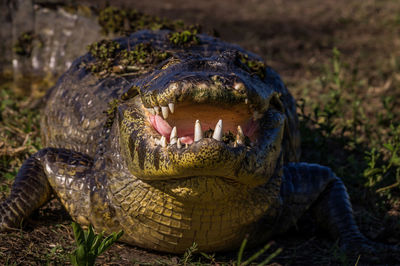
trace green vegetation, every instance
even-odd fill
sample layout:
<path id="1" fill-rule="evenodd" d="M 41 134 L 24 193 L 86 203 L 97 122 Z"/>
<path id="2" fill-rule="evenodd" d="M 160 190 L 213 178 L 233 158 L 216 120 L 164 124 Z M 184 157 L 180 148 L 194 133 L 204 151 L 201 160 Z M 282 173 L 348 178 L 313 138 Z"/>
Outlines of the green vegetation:
<path id="1" fill-rule="evenodd" d="M 108 40 L 102 40 L 102 41 L 94 43 L 88 46 L 88 50 L 91 54 L 96 60 L 94 63 L 89 63 L 83 66 L 93 73 L 98 73 L 101 75 L 105 75 L 112 71 L 112 67 L 115 61 L 115 57 L 119 48 L 120 48 L 120 44 L 114 41 Z"/>
<path id="2" fill-rule="evenodd" d="M 241 266 L 245 266 L 249 265 L 262 256 L 272 245 L 272 243 L 267 243 L 266 245 L 243 262 L 242 263 L 243 253 L 248 240 L 246 237 L 243 241 L 239 250 L 236 265 Z M 261 262 L 256 265 L 262 266 L 260 265 L 265 265 L 271 262 L 271 260 L 281 253 L 283 248 L 279 248 L 271 254 L 265 259 Z"/>
<path id="3" fill-rule="evenodd" d="M 99 12 L 98 22 L 102 28 L 104 34 L 114 33 L 112 34 L 124 35 L 129 34 L 136 31 L 146 29 L 155 30 L 166 29 L 174 31 L 181 31 L 196 27 L 199 31 L 200 27 L 198 26 L 186 26 L 181 20 L 174 21 L 145 14 L 138 11 L 134 9 L 120 9 L 110 6 L 109 6 Z"/>
<path id="4" fill-rule="evenodd" d="M 331 167 L 340 176 L 344 179 L 350 190 L 353 190 L 352 198 L 363 200 L 375 207 L 375 202 L 381 202 L 380 207 L 386 204 L 399 201 L 400 175 L 400 112 L 394 108 L 392 97 L 384 97 L 381 102 L 382 109 L 368 114 L 366 108 L 362 103 L 367 100 L 368 95 L 359 92 L 365 88 L 364 84 L 357 80 L 357 70 L 352 70 L 342 61 L 340 52 L 334 47 L 332 64 L 326 68 L 325 73 L 320 80 L 319 86 L 329 93 L 320 96 L 320 100 L 313 104 L 309 104 L 303 99 L 299 101 L 302 142 L 302 149 L 307 157 L 312 158 L 305 161 L 314 161 Z M 366 188 L 369 192 L 365 194 Z M 347 157 L 347 161 L 343 162 Z"/>
<path id="5" fill-rule="evenodd" d="M 198 247 L 196 243 L 194 241 L 192 245 L 192 246 L 187 249 L 184 254 L 181 261 L 181 264 L 185 265 L 185 266 L 191 263 L 192 261 L 192 257 L 194 253 L 198 250 Z"/>
<path id="6" fill-rule="evenodd" d="M 392 189 L 400 188 L 400 124 L 396 127 L 391 123 L 389 134 L 391 136 L 388 141 L 382 145 L 378 151 L 376 147 L 372 147 L 370 151 L 366 151 L 365 157 L 368 167 L 364 170 L 363 174 L 366 179 L 365 186 L 375 188 L 378 193 L 387 191 L 389 194 Z M 391 184 L 383 187 L 382 184 L 386 184 L 389 183 Z"/>
<path id="7" fill-rule="evenodd" d="M 152 47 L 152 45 L 148 43 L 142 43 L 137 45 L 136 45 L 132 51 L 126 50 L 122 50 L 120 56 L 121 58 L 119 63 L 124 67 L 128 69 L 136 64 L 141 65 L 150 65 L 157 64 L 165 60 L 171 56 L 171 53 L 158 51 Z"/>
<path id="8" fill-rule="evenodd" d="M 31 30 L 26 32 L 22 33 L 14 44 L 12 48 L 14 53 L 20 56 L 26 57 L 30 57 L 33 49 L 35 45 L 40 48 L 43 46 L 43 42 L 39 35 L 34 34 Z"/>
<path id="9" fill-rule="evenodd" d="M 96 60 L 92 62 L 82 64 L 86 69 L 103 77 L 113 74 L 117 74 L 122 75 L 126 73 L 136 73 L 146 71 L 146 67 L 152 65 L 157 64 L 170 57 L 171 53 L 156 50 L 151 44 L 142 43 L 135 46 L 131 49 L 129 42 L 126 49 L 121 49 L 119 44 L 110 40 L 103 40 L 95 43 L 88 46 L 88 50 Z M 186 25 L 181 21 L 173 21 L 166 19 L 161 19 L 157 17 L 144 14 L 133 9 L 120 9 L 109 6 L 99 12 L 98 20 L 104 34 L 110 34 L 127 35 L 133 32 L 144 29 L 158 30 L 161 29 L 167 29 L 172 31 L 168 36 L 171 43 L 177 46 L 191 46 L 199 43 L 199 39 L 197 35 L 201 30 L 200 26 L 196 25 Z"/>
<path id="10" fill-rule="evenodd" d="M 108 40 L 102 40 L 102 41 L 94 43 L 88 46 L 88 50 L 95 60 L 87 63 L 82 63 L 82 67 L 102 77 L 105 77 L 112 74 L 115 75 L 121 75 L 125 73 L 140 73 L 147 70 L 151 66 L 158 64 L 172 56 L 170 53 L 163 51 L 156 50 L 150 43 L 141 43 L 133 47 L 132 51 L 129 46 L 127 49 L 120 49 L 120 44 L 114 41 Z"/>
<path id="11" fill-rule="evenodd" d="M 247 54 L 239 53 L 239 60 L 243 65 L 246 70 L 260 77 L 260 79 L 264 79 L 265 76 L 266 66 L 264 62 L 256 60 L 250 60 Z"/>
<path id="12" fill-rule="evenodd" d="M 238 252 L 236 261 L 232 261 L 227 265 L 240 266 L 244 266 L 251 265 L 262 259 L 264 259 L 256 264 L 260 266 L 265 265 L 269 263 L 277 256 L 282 252 L 282 248 L 277 248 L 274 252 L 270 253 L 265 259 L 266 252 L 270 249 L 273 244 L 273 242 L 268 243 L 256 252 L 252 251 L 251 256 L 247 260 L 243 261 L 244 251 L 248 241 L 247 236 L 242 242 Z M 188 248 L 181 259 L 179 265 L 214 265 L 225 264 L 222 262 L 218 262 L 215 257 L 215 254 L 207 254 L 201 251 L 199 254 L 195 254 L 198 250 L 198 245 L 194 242 L 191 247 Z M 203 261 L 205 257 L 207 261 Z"/>
<path id="13" fill-rule="evenodd" d="M 111 245 L 117 241 L 123 234 L 123 230 L 117 233 L 113 233 L 104 239 L 103 238 L 104 232 L 97 234 L 94 233 L 92 225 L 90 225 L 88 230 L 83 231 L 80 225 L 74 222 L 73 221 L 72 226 L 73 230 L 77 247 L 71 255 L 71 261 L 72 265 L 77 266 L 89 266 L 94 265 L 96 258 L 101 254 L 111 247 Z"/>
<path id="14" fill-rule="evenodd" d="M 92 55 L 94 57 L 98 59 L 104 59 L 102 60 L 110 59 L 114 58 L 117 53 L 118 49 L 120 48 L 120 44 L 114 41 L 110 40 L 103 40 L 99 42 L 96 42 L 88 46 L 88 50 Z"/>
<path id="15" fill-rule="evenodd" d="M 31 54 L 33 47 L 33 41 L 35 37 L 33 33 L 34 32 L 25 32 L 19 36 L 17 42 L 14 44 L 13 49 L 13 50 L 17 55 L 29 57 Z"/>
<path id="16" fill-rule="evenodd" d="M 29 105 L 32 100 L 31 98 L 25 98 L 17 97 L 11 90 L 8 85 L 11 84 L 3 84 L 0 88 L 0 174 L 0 192 L 8 192 L 9 187 L 17 173 L 20 166 L 24 160 L 41 148 L 39 132 L 39 114 L 37 110 L 29 108 Z"/>
<path id="17" fill-rule="evenodd" d="M 169 41 L 173 44 L 179 46 L 190 46 L 195 45 L 199 43 L 199 38 L 196 36 L 198 32 L 199 31 L 195 28 L 191 29 L 193 30 L 187 30 L 174 32 L 169 35 Z"/>

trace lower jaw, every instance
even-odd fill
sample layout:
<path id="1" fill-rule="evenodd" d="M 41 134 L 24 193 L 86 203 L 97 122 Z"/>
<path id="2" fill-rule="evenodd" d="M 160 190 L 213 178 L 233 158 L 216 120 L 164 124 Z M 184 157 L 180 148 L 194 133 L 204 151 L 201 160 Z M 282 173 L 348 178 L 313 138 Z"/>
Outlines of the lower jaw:
<path id="1" fill-rule="evenodd" d="M 269 147 L 272 143 L 271 138 L 262 140 L 262 139 L 257 140 L 256 145 L 251 144 L 251 146 L 226 144 L 222 141 L 218 141 L 211 138 L 205 138 L 190 145 L 183 145 L 179 147 L 175 144 L 163 147 L 158 143 L 154 143 L 154 137 L 142 139 L 134 145 L 134 149 L 129 150 L 130 153 L 129 158 L 134 158 L 134 162 L 129 164 L 129 169 L 133 175 L 146 182 L 168 182 L 169 185 L 177 181 L 179 186 L 186 179 L 193 179 L 193 177 L 219 178 L 228 182 L 235 182 L 246 185 L 260 184 L 265 174 L 265 181 L 269 176 L 269 170 L 262 171 L 262 168 L 268 166 L 266 162 L 277 159 L 273 156 L 269 158 Z"/>

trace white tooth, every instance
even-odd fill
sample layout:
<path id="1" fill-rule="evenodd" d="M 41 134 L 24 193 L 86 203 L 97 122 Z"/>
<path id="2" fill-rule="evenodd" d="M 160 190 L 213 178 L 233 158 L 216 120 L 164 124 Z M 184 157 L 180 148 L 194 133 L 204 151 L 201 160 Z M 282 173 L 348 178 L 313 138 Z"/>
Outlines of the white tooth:
<path id="1" fill-rule="evenodd" d="M 153 108 L 147 108 L 148 112 L 149 112 L 153 115 L 155 115 L 155 112 Z"/>
<path id="2" fill-rule="evenodd" d="M 237 128 L 236 143 L 240 145 L 244 144 L 245 137 L 243 133 L 243 131 L 240 125 Z"/>
<path id="3" fill-rule="evenodd" d="M 233 87 L 234 87 L 235 90 L 244 90 L 244 88 L 245 88 L 243 83 L 239 82 L 235 83 Z"/>
<path id="4" fill-rule="evenodd" d="M 164 119 L 167 119 L 169 113 L 168 108 L 167 106 L 161 106 L 162 114 Z"/>
<path id="5" fill-rule="evenodd" d="M 217 123 L 215 127 L 215 128 L 212 138 L 218 141 L 221 141 L 222 138 L 223 128 L 222 120 L 220 119 Z"/>
<path id="6" fill-rule="evenodd" d="M 154 106 L 156 107 L 153 107 L 155 112 L 157 115 L 160 114 L 160 107 L 158 106 Z"/>
<path id="7" fill-rule="evenodd" d="M 174 113 L 174 109 L 175 107 L 174 103 L 169 103 L 168 105 L 169 109 L 172 114 Z"/>
<path id="8" fill-rule="evenodd" d="M 194 142 L 196 142 L 202 139 L 203 137 L 203 133 L 201 127 L 200 121 L 198 120 L 197 119 L 195 123 L 194 134 Z"/>
<path id="9" fill-rule="evenodd" d="M 180 149 L 181 149 L 182 146 L 181 143 L 180 139 L 178 137 L 177 142 L 177 148 Z"/>
<path id="10" fill-rule="evenodd" d="M 166 136 L 162 136 L 160 140 L 160 144 L 162 147 L 166 147 L 167 145 L 167 141 L 165 137 Z"/>
<path id="11" fill-rule="evenodd" d="M 170 145 L 177 143 L 177 130 L 176 125 L 172 130 L 170 136 Z"/>

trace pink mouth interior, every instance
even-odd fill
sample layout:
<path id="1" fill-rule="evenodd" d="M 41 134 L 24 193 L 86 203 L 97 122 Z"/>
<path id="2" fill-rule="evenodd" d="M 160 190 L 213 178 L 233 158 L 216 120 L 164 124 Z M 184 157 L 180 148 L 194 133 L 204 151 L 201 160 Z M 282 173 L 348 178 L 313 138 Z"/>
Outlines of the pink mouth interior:
<path id="1" fill-rule="evenodd" d="M 238 105 L 227 108 L 212 106 L 203 104 L 192 106 L 194 105 L 179 106 L 174 114 L 169 114 L 169 117 L 165 120 L 159 115 L 148 115 L 151 125 L 160 135 L 165 136 L 168 141 L 173 127 L 176 126 L 177 128 L 178 137 L 183 144 L 193 144 L 195 121 L 199 118 L 203 132 L 210 129 L 214 130 L 215 126 L 219 119 L 223 119 L 223 133 L 230 131 L 234 134 L 236 134 L 238 125 L 242 126 L 243 133 L 253 141 L 256 137 L 258 129 L 258 122 L 253 120 L 251 114 L 248 110 L 247 106 Z"/>

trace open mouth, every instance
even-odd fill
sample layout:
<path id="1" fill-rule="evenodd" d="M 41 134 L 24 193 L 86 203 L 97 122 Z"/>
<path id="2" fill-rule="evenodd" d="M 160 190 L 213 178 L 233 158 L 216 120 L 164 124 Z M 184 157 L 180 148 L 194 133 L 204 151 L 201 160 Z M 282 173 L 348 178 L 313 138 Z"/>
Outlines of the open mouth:
<path id="1" fill-rule="evenodd" d="M 206 138 L 211 138 L 218 141 L 222 141 L 227 144 L 234 146 L 248 144 L 256 142 L 258 136 L 259 126 L 258 120 L 260 116 L 257 112 L 253 112 L 247 104 L 241 103 L 230 106 L 222 103 L 218 106 L 205 103 L 179 103 L 177 104 L 171 103 L 167 106 L 158 106 L 151 108 L 147 108 L 147 116 L 152 128 L 159 134 L 160 138 L 155 140 L 156 144 L 166 147 L 168 145 L 175 145 L 179 148 L 184 144 L 188 145 Z"/>
<path id="2" fill-rule="evenodd" d="M 253 186 L 264 183 L 275 172 L 275 163 L 280 157 L 284 129 L 285 111 L 278 92 L 267 86 L 257 78 L 248 77 L 246 73 L 232 74 L 215 74 L 215 72 L 185 72 L 176 70 L 169 73 L 161 71 L 151 75 L 142 83 L 137 84 L 138 97 L 121 102 L 118 112 L 122 146 L 128 159 L 127 163 L 131 173 L 142 180 L 159 182 L 165 180 L 184 180 L 194 176 L 216 177 Z"/>

